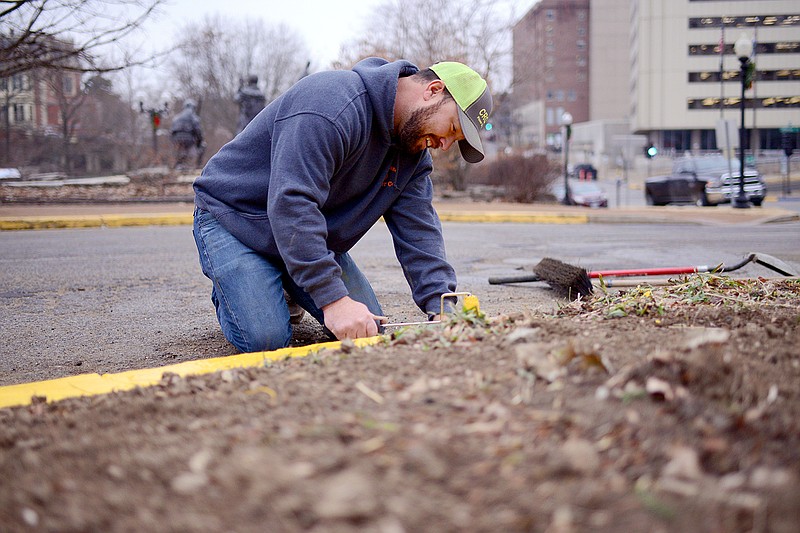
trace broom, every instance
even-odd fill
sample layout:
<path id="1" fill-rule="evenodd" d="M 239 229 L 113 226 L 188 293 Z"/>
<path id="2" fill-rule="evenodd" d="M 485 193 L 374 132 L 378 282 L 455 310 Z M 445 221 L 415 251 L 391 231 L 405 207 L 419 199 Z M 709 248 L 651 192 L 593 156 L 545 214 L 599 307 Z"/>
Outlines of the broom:
<path id="1" fill-rule="evenodd" d="M 533 268 L 534 273 L 509 277 L 492 277 L 488 280 L 490 284 L 506 284 L 510 283 L 544 281 L 551 285 L 554 289 L 572 299 L 592 294 L 591 278 L 622 276 L 686 274 L 705 272 L 729 272 L 737 270 L 752 262 L 757 263 L 784 276 L 797 276 L 798 274 L 794 269 L 782 261 L 770 255 L 754 252 L 738 263 L 728 266 L 722 264 L 712 267 L 706 265 L 656 268 L 595 271 L 587 272 L 585 269 L 568 264 L 556 259 L 544 258 Z"/>
<path id="2" fill-rule="evenodd" d="M 545 281 L 555 290 L 560 294 L 572 300 L 582 297 L 586 297 L 592 294 L 593 288 L 589 274 L 584 268 L 574 266 L 552 258 L 543 258 L 533 269 L 539 281 Z"/>

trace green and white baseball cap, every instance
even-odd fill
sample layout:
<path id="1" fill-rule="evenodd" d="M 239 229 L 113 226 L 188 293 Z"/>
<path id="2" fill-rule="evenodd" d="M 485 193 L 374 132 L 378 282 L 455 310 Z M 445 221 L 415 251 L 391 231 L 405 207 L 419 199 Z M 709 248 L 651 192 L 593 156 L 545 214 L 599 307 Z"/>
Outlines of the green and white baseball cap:
<path id="1" fill-rule="evenodd" d="M 492 98 L 486 81 L 476 72 L 466 65 L 456 62 L 439 62 L 430 67 L 445 84 L 448 91 L 453 97 L 458 106 L 460 125 L 466 139 L 459 141 L 459 146 L 462 157 L 469 163 L 477 163 L 484 159 L 484 152 L 479 132 L 486 127 L 493 107 Z"/>

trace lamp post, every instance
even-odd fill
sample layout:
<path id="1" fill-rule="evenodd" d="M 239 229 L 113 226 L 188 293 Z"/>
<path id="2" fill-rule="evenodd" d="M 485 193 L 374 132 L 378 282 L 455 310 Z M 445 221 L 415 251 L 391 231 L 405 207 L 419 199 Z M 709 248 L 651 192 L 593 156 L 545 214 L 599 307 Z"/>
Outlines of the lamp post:
<path id="1" fill-rule="evenodd" d="M 741 117 L 740 140 L 740 166 L 739 189 L 738 195 L 732 199 L 732 207 L 737 208 L 747 208 L 751 207 L 746 194 L 744 186 L 745 180 L 745 141 L 746 137 L 745 122 L 745 93 L 747 81 L 747 74 L 748 66 L 753 50 L 753 45 L 751 40 L 743 33 L 737 40 L 734 45 L 734 51 L 740 62 L 741 66 L 741 92 L 740 109 Z"/>
<path id="2" fill-rule="evenodd" d="M 150 119 L 152 134 L 152 145 L 154 154 L 158 154 L 157 132 L 161 124 L 161 120 L 168 111 L 168 104 L 165 102 L 162 108 L 151 108 L 145 109 L 143 102 L 140 101 L 140 112 L 143 114 L 148 114 Z"/>
<path id="3" fill-rule="evenodd" d="M 569 143 L 571 135 L 571 127 L 573 119 L 572 115 L 568 112 L 564 112 L 561 117 L 561 123 L 564 128 L 563 140 L 564 154 L 564 197 L 562 203 L 565 205 L 573 205 L 573 203 L 569 187 L 568 176 Z"/>

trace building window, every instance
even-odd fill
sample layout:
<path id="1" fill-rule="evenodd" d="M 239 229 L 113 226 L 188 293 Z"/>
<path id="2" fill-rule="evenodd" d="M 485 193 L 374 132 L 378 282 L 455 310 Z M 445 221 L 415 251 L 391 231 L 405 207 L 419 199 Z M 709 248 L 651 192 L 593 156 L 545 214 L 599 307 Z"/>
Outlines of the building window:
<path id="1" fill-rule="evenodd" d="M 688 81 L 692 83 L 718 83 L 721 81 L 738 81 L 741 70 L 727 70 L 722 72 L 714 71 L 688 72 Z M 782 69 L 778 70 L 757 70 L 756 77 L 758 81 L 795 81 L 800 80 L 800 69 Z"/>
<path id="2" fill-rule="evenodd" d="M 568 90 L 567 95 L 567 100 L 571 102 L 575 102 L 577 99 L 577 95 L 576 91 L 571 89 L 572 90 Z"/>
<path id="3" fill-rule="evenodd" d="M 557 90 L 555 94 L 555 99 L 560 102 L 564 101 L 564 91 L 562 90 Z"/>
<path id="4" fill-rule="evenodd" d="M 773 43 L 759 42 L 755 43 L 754 50 L 754 54 L 792 54 L 800 52 L 800 41 L 785 41 L 781 42 L 771 42 Z M 690 56 L 698 56 L 719 55 L 719 49 L 717 44 L 695 44 L 689 46 L 688 52 Z M 724 54 L 734 54 L 733 44 L 726 44 Z"/>
<path id="5" fill-rule="evenodd" d="M 746 108 L 767 109 L 794 108 L 800 108 L 800 96 L 788 96 L 784 97 L 747 98 L 745 102 Z M 687 109 L 692 110 L 711 110 L 720 108 L 720 97 L 709 97 L 707 98 L 692 98 L 687 100 Z M 741 100 L 739 97 L 730 97 L 724 99 L 723 108 L 740 109 Z"/>
<path id="6" fill-rule="evenodd" d="M 577 66 L 581 67 L 585 67 L 587 64 L 587 60 L 585 56 L 577 56 L 576 58 L 576 62 Z"/>
<path id="7" fill-rule="evenodd" d="M 586 49 L 586 41 L 582 39 L 580 39 L 576 41 L 577 49 L 581 51 Z"/>
<path id="8" fill-rule="evenodd" d="M 546 20 L 550 21 L 554 21 L 556 19 L 556 15 L 555 10 L 551 9 L 547 9 L 545 12 L 545 16 Z"/>
<path id="9" fill-rule="evenodd" d="M 791 27 L 800 25 L 800 15 L 794 14 L 790 15 L 747 16 L 731 17 L 703 17 L 689 18 L 688 25 L 689 29 L 707 28 L 732 27 L 755 26 L 778 27 Z"/>
<path id="10" fill-rule="evenodd" d="M 74 88 L 72 78 L 69 76 L 63 76 L 63 91 L 65 96 L 72 96 Z"/>
<path id="11" fill-rule="evenodd" d="M 700 150 L 714 150 L 718 148 L 716 142 L 716 134 L 715 130 L 700 130 Z"/>
<path id="12" fill-rule="evenodd" d="M 587 14 L 585 10 L 579 10 L 577 13 L 577 17 L 579 21 L 583 21 L 587 19 L 586 18 Z"/>
<path id="13" fill-rule="evenodd" d="M 687 130 L 664 130 L 662 133 L 662 142 L 664 148 L 671 148 L 677 150 L 687 150 L 691 148 L 691 131 Z"/>
<path id="14" fill-rule="evenodd" d="M 22 104 L 13 104 L 14 116 L 14 123 L 22 123 L 26 121 L 25 112 L 25 106 Z"/>
<path id="15" fill-rule="evenodd" d="M 546 111 L 546 125 L 551 126 L 555 125 L 554 116 L 554 112 L 552 108 L 547 108 Z"/>
<path id="16" fill-rule="evenodd" d="M 552 90 L 547 90 L 546 95 L 547 100 L 550 101 L 554 99 L 554 94 Z"/>
<path id="17" fill-rule="evenodd" d="M 15 74 L 12 78 L 12 88 L 16 91 L 27 90 L 30 88 L 28 82 L 28 77 L 24 74 Z"/>

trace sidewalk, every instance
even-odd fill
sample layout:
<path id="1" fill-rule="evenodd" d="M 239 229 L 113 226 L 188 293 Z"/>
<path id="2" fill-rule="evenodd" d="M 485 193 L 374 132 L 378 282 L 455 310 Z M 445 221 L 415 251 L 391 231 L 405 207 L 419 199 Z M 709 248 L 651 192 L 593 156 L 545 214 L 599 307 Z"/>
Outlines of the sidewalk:
<path id="1" fill-rule="evenodd" d="M 457 222 L 503 222 L 569 224 L 604 223 L 611 224 L 674 224 L 713 225 L 744 224 L 748 225 L 800 221 L 800 212 L 771 206 L 746 209 L 735 209 L 729 206 L 707 207 L 683 206 L 656 207 L 652 206 L 593 209 L 552 204 L 515 204 L 495 202 L 487 203 L 444 200 L 434 203 L 442 221 Z M 144 202 L 130 203 L 0 204 L 0 230 L 39 229 L 157 225 L 178 225 L 191 224 L 193 205 L 188 202 L 171 203 Z"/>

